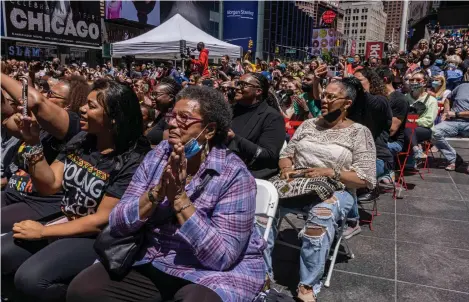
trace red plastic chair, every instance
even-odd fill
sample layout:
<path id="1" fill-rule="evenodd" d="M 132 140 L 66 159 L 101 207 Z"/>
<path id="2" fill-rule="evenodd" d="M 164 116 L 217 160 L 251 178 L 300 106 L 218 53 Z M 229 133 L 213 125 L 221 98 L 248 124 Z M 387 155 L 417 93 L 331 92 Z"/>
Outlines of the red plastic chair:
<path id="1" fill-rule="evenodd" d="M 293 137 L 293 135 L 298 128 L 303 122 L 304 121 L 289 121 L 287 122 L 286 123 L 286 130 L 290 137 Z"/>
<path id="2" fill-rule="evenodd" d="M 397 157 L 397 161 L 399 168 L 399 170 L 396 187 L 399 187 L 399 194 L 395 188 L 393 199 L 400 198 L 400 194 L 403 186 L 407 191 L 407 184 L 404 177 L 404 172 L 407 161 L 412 152 L 411 147 L 412 138 L 416 128 L 418 127 L 416 121 L 419 117 L 418 115 L 414 115 L 410 114 L 407 118 L 408 120 L 406 123 L 406 128 L 411 129 L 412 133 L 411 134 L 410 140 L 406 151 L 398 153 Z M 400 161 L 402 156 L 404 156 L 404 161 Z"/>

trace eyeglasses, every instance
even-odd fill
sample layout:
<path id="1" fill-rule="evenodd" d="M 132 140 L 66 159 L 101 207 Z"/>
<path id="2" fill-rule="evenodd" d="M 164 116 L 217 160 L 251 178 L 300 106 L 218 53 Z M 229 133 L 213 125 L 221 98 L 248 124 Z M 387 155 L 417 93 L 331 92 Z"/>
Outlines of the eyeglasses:
<path id="1" fill-rule="evenodd" d="M 65 97 L 58 94 L 51 90 L 50 90 L 48 91 L 47 92 L 47 98 L 53 98 L 62 99 L 66 99 Z"/>
<path id="2" fill-rule="evenodd" d="M 342 99 L 346 99 L 348 98 L 340 97 L 336 97 L 336 96 L 332 94 L 325 93 L 324 92 L 322 100 L 323 99 L 324 100 L 328 103 L 332 103 L 338 100 Z"/>
<path id="3" fill-rule="evenodd" d="M 409 78 L 409 83 L 420 83 L 425 81 L 423 79 L 411 78 L 410 80 Z"/>
<path id="4" fill-rule="evenodd" d="M 236 87 L 240 87 L 241 89 L 245 89 L 245 87 L 260 88 L 260 86 L 256 85 L 243 81 L 238 81 L 235 83 Z"/>
<path id="5" fill-rule="evenodd" d="M 181 116 L 174 112 L 169 113 L 165 114 L 164 119 L 165 117 L 165 121 L 168 125 L 173 119 L 176 119 L 176 122 L 178 126 L 182 128 L 186 128 L 186 129 L 196 123 L 200 123 L 204 121 L 202 119 L 186 116 Z"/>

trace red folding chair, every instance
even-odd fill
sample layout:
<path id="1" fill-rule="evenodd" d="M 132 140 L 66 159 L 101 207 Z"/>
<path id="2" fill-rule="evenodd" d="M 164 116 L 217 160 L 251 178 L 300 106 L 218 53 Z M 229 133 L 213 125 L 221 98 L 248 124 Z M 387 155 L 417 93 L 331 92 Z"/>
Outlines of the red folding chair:
<path id="1" fill-rule="evenodd" d="M 394 199 L 399 198 L 403 186 L 407 191 L 407 184 L 404 177 L 404 172 L 407 161 L 412 152 L 411 147 L 412 138 L 415 130 L 418 126 L 416 122 L 419 116 L 415 115 L 409 114 L 407 118 L 406 127 L 412 131 L 409 143 L 406 151 L 398 153 L 397 158 L 397 162 L 399 167 L 399 171 L 397 181 L 394 192 L 393 197 Z M 400 188 L 399 189 L 399 193 L 397 193 L 396 187 Z M 404 160 L 402 162 L 401 157 L 404 156 Z"/>
<path id="2" fill-rule="evenodd" d="M 293 137 L 293 135 L 298 128 L 303 122 L 304 121 L 289 121 L 287 122 L 286 123 L 286 130 L 290 137 Z"/>

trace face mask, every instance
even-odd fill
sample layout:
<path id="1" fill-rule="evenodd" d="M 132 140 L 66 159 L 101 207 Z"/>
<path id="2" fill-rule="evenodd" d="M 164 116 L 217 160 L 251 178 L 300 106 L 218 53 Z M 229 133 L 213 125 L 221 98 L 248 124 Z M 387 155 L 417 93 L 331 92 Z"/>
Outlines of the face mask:
<path id="1" fill-rule="evenodd" d="M 354 61 L 354 59 L 352 58 L 347 58 L 347 62 L 349 63 L 353 63 Z"/>
<path id="2" fill-rule="evenodd" d="M 287 89 L 286 91 L 286 95 L 289 96 L 290 96 L 294 95 L 294 91 L 291 89 Z"/>
<path id="3" fill-rule="evenodd" d="M 443 64 L 443 60 L 439 59 L 437 59 L 436 61 L 435 59 L 435 64 L 438 65 L 442 65 Z"/>
<path id="4" fill-rule="evenodd" d="M 312 85 L 310 85 L 303 83 L 302 86 L 302 90 L 305 92 L 310 92 L 312 89 Z"/>
<path id="5" fill-rule="evenodd" d="M 431 83 L 433 88 L 437 88 L 441 86 L 441 82 L 439 81 L 432 81 L 432 83 Z"/>
<path id="6" fill-rule="evenodd" d="M 329 123 L 331 123 L 338 119 L 342 113 L 342 109 L 340 108 L 335 110 L 331 112 L 330 112 L 323 116 L 324 119 Z"/>
<path id="7" fill-rule="evenodd" d="M 427 66 L 430 65 L 430 60 L 426 58 L 424 59 L 423 60 L 423 65 Z"/>
<path id="8" fill-rule="evenodd" d="M 184 151 L 186 159 L 189 159 L 196 155 L 196 154 L 202 150 L 203 145 L 200 145 L 197 140 L 199 137 L 207 127 L 207 125 L 199 134 L 196 138 L 193 138 L 188 141 L 184 146 Z"/>
<path id="9" fill-rule="evenodd" d="M 447 68 L 452 70 L 456 69 L 457 66 L 455 64 L 451 63 L 450 62 L 447 66 Z"/>
<path id="10" fill-rule="evenodd" d="M 423 89 L 423 84 L 421 83 L 410 83 L 409 86 L 412 92 L 415 92 L 421 89 L 422 87 Z"/>

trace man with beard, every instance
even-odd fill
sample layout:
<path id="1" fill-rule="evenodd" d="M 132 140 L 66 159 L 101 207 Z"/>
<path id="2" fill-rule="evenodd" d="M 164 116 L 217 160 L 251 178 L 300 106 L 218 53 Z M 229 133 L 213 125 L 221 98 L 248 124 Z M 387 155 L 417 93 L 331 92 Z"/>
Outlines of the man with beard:
<path id="1" fill-rule="evenodd" d="M 314 72 L 309 72 L 303 79 L 302 86 L 302 90 L 304 93 L 299 96 L 296 100 L 294 107 L 296 116 L 303 116 L 303 119 L 315 118 L 321 115 L 321 87 L 321 77 L 324 76 L 327 71 L 323 66 L 319 66 Z"/>

